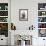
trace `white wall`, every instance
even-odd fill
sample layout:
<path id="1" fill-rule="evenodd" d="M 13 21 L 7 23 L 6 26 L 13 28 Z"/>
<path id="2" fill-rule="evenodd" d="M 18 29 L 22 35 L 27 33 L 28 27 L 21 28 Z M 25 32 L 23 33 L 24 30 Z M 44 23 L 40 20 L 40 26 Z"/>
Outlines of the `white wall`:
<path id="1" fill-rule="evenodd" d="M 46 2 L 46 0 L 11 0 L 11 22 L 15 24 L 17 30 L 25 30 L 29 29 L 29 26 L 34 25 L 36 30 L 38 26 L 37 22 L 38 24 L 37 14 L 38 16 L 38 3 L 41 3 L 39 2 L 44 3 Z M 28 9 L 28 21 L 19 21 L 19 9 Z"/>
<path id="2" fill-rule="evenodd" d="M 26 30 L 30 27 L 29 26 L 33 25 L 32 24 L 36 26 L 37 24 L 36 25 L 37 21 L 37 2 L 36 1 L 28 0 L 12 0 L 11 3 L 11 17 L 12 15 L 11 19 L 12 21 L 16 26 L 17 30 Z M 19 21 L 19 9 L 28 9 L 28 21 Z M 33 2 L 33 3 L 32 4 L 32 2 Z M 35 20 L 35 18 L 36 18 L 36 19 Z"/>
<path id="3" fill-rule="evenodd" d="M 38 17 L 38 3 L 46 3 L 46 0 L 11 0 L 11 22 L 15 24 L 17 30 L 15 31 L 20 30 L 24 30 L 23 31 L 28 29 L 30 25 L 31 27 L 32 23 L 35 27 L 35 31 L 37 34 L 36 34 L 33 36 L 38 35 L 38 33 L 37 31 L 39 30 L 37 30 L 38 24 L 37 18 L 38 20 L 37 15 Z M 19 9 L 28 9 L 28 21 L 19 21 Z M 33 39 L 33 46 L 42 46 L 37 44 L 40 43 L 38 44 L 42 43 L 43 45 L 43 40 L 40 40 L 43 38 L 37 38 L 36 36 L 37 40 L 34 38 Z M 20 31 L 18 31 L 18 32 L 19 32 Z M 34 33 L 33 32 L 33 34 L 34 34 Z"/>

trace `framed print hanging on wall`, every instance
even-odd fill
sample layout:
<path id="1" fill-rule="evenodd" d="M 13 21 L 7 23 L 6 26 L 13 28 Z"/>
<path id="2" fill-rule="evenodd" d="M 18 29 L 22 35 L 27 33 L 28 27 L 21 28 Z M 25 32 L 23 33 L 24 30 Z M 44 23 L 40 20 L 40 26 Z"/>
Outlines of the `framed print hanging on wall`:
<path id="1" fill-rule="evenodd" d="M 28 21 L 28 9 L 19 9 L 19 20 L 22 21 Z"/>

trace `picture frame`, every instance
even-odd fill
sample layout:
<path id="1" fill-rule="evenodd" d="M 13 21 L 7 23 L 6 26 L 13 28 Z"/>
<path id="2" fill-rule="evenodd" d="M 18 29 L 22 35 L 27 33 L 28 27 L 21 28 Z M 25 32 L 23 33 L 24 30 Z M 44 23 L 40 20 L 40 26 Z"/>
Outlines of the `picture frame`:
<path id="1" fill-rule="evenodd" d="M 22 21 L 28 21 L 28 9 L 19 9 L 19 20 Z"/>

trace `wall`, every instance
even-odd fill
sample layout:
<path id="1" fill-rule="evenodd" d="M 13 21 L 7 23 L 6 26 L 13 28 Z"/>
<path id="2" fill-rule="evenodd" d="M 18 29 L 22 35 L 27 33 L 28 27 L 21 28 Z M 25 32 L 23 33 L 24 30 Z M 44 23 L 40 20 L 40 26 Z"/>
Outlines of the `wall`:
<path id="1" fill-rule="evenodd" d="M 37 21 L 37 2 L 34 0 L 35 1 L 29 0 L 13 0 L 15 1 L 12 0 L 11 3 L 11 13 L 12 17 L 11 18 L 12 22 L 16 25 L 16 29 L 19 30 L 25 30 L 29 29 L 29 26 L 33 25 L 31 24 L 35 25 L 36 28 L 37 23 L 36 25 Z M 28 21 L 19 21 L 19 9 L 28 9 Z M 33 2 L 33 3 L 32 4 L 32 2 Z M 36 19 L 35 20 L 35 18 L 36 18 Z"/>
<path id="2" fill-rule="evenodd" d="M 38 18 L 37 18 L 38 17 L 38 3 L 45 3 L 46 2 L 46 0 L 11 0 L 11 22 L 15 24 L 17 30 L 16 31 L 18 30 L 19 33 L 19 30 L 22 30 L 25 31 L 25 30 L 28 30 L 29 26 L 31 26 L 33 24 L 35 26 L 35 32 L 37 33 L 34 36 L 38 35 L 38 30 L 37 30 L 37 27 L 38 27 Z M 28 21 L 19 21 L 19 9 L 28 9 Z M 41 46 L 39 44 L 42 44 L 42 46 L 44 46 L 44 44 L 43 44 L 43 39 L 42 38 L 35 37 L 32 39 L 32 42 L 33 42 L 33 46 Z M 38 44 L 38 43 L 40 43 Z M 33 34 L 34 34 L 34 33 Z"/>
<path id="3" fill-rule="evenodd" d="M 15 24 L 17 30 L 25 30 L 29 29 L 29 26 L 34 25 L 36 30 L 38 26 L 37 24 L 38 22 L 37 14 L 38 16 L 38 3 L 42 2 L 40 3 L 44 2 L 45 4 L 46 0 L 11 0 L 11 22 Z M 28 9 L 28 21 L 20 21 L 19 18 L 19 9 Z"/>

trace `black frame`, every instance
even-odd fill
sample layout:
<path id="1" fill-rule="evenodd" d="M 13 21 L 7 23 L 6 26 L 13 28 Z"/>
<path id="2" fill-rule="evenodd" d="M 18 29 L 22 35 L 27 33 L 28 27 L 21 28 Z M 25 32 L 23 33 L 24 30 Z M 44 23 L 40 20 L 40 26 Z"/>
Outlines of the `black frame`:
<path id="1" fill-rule="evenodd" d="M 28 9 L 19 9 L 19 19 L 20 21 L 28 21 Z M 23 14 L 24 16 L 21 16 Z M 27 14 L 25 15 L 25 14 Z M 25 17 L 26 16 L 26 17 Z"/>

